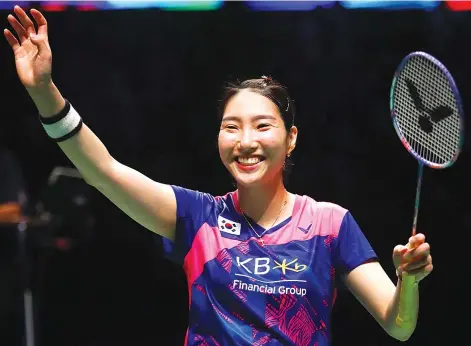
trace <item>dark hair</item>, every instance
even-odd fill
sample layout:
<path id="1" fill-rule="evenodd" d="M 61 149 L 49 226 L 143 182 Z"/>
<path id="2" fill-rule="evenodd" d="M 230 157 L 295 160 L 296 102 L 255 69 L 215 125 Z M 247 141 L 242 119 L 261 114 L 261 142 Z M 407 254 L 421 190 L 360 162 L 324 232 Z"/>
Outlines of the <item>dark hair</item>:
<path id="1" fill-rule="evenodd" d="M 289 94 L 287 88 L 269 76 L 263 76 L 258 79 L 250 79 L 240 82 L 230 83 L 225 87 L 222 99 L 220 100 L 219 113 L 220 121 L 222 119 L 225 109 L 229 101 L 242 90 L 248 90 L 257 93 L 270 99 L 277 107 L 285 126 L 286 131 L 289 132 L 295 121 L 295 108 L 294 103 Z M 290 158 L 286 157 L 283 169 L 283 178 L 285 185 L 288 183 L 288 179 L 293 164 Z"/>
<path id="2" fill-rule="evenodd" d="M 273 77 L 263 76 L 258 79 L 251 79 L 235 83 L 230 83 L 225 87 L 223 96 L 220 102 L 219 115 L 221 120 L 226 107 L 231 98 L 243 90 L 247 90 L 258 93 L 261 95 L 266 97 L 272 101 L 277 107 L 284 122 L 287 133 L 294 124 L 295 114 L 294 102 L 289 95 L 287 88 L 272 78 Z"/>

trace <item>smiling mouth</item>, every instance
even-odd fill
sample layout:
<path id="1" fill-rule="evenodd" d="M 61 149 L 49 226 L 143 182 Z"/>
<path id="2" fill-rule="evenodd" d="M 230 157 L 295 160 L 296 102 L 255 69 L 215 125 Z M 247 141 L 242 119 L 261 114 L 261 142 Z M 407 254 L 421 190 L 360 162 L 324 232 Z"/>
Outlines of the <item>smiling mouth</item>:
<path id="1" fill-rule="evenodd" d="M 253 166 L 265 160 L 265 158 L 260 156 L 246 157 L 242 157 L 238 156 L 240 157 L 236 157 L 236 162 L 243 166 Z"/>

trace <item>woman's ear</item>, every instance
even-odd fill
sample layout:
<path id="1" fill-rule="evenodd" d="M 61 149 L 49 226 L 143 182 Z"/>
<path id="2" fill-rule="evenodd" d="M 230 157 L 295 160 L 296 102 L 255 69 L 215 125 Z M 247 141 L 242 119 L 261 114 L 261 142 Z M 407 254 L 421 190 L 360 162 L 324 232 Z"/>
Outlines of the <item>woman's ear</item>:
<path id="1" fill-rule="evenodd" d="M 287 156 L 290 156 L 292 152 L 295 148 L 297 139 L 298 131 L 297 127 L 296 126 L 292 126 L 290 129 L 287 140 L 288 142 L 288 151 Z"/>

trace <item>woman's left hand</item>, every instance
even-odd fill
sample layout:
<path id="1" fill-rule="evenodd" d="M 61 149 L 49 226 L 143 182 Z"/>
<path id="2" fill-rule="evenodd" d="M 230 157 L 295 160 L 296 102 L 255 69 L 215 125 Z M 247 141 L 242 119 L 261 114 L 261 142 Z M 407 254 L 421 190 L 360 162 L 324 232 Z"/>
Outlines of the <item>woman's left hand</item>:
<path id="1" fill-rule="evenodd" d="M 425 242 L 425 236 L 422 234 L 418 234 L 409 238 L 409 242 L 408 246 L 398 245 L 393 249 L 393 260 L 397 273 L 398 277 L 402 277 L 402 275 L 414 276 L 417 283 L 430 274 L 433 269 L 432 260 L 430 253 L 430 245 Z"/>

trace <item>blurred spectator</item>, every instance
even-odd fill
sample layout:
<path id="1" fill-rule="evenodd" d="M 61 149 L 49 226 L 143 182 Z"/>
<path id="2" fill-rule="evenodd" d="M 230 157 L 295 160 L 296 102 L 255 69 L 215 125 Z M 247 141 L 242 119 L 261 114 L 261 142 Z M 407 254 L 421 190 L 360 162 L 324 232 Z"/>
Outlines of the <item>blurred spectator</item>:
<path id="1" fill-rule="evenodd" d="M 14 154 L 10 151 L 0 147 L 0 222 L 15 222 L 19 221 L 23 207 L 26 201 L 26 195 L 24 191 L 24 186 L 21 167 Z"/>

